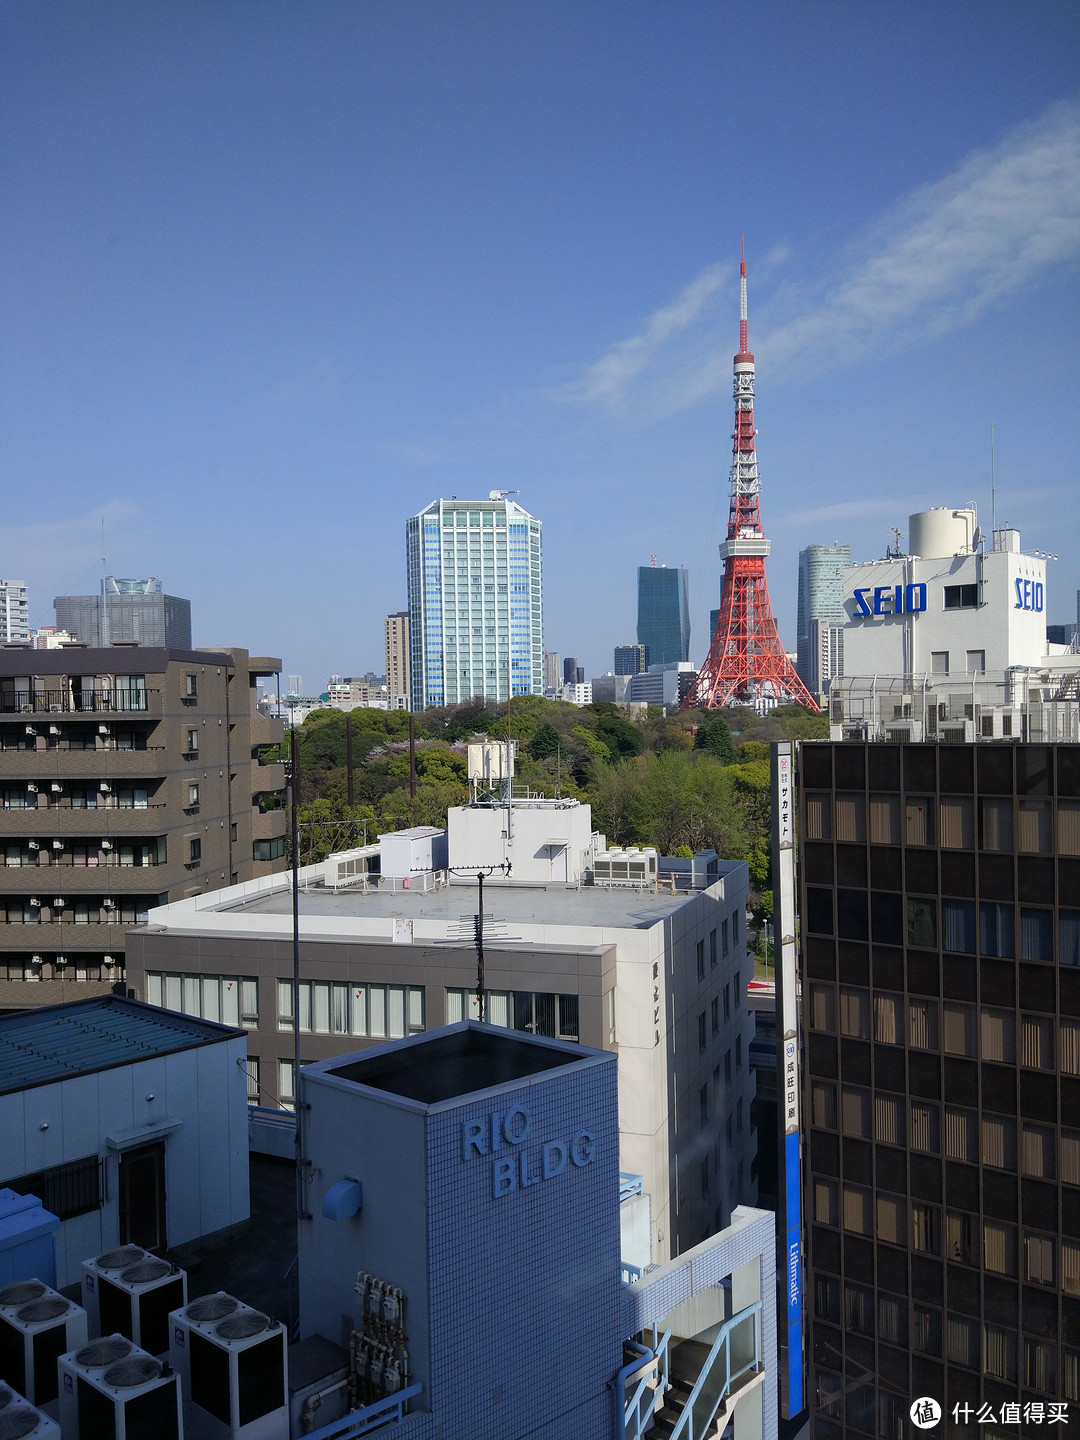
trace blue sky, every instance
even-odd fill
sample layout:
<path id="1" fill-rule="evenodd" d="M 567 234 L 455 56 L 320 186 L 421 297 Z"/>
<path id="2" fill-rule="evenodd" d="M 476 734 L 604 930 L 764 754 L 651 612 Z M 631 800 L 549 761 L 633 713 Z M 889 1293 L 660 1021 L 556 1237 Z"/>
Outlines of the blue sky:
<path id="1" fill-rule="evenodd" d="M 0 9 L 0 573 L 28 580 L 33 623 L 51 623 L 53 594 L 93 588 L 103 513 L 110 570 L 162 577 L 168 591 L 192 598 L 196 644 L 234 643 L 277 656 L 314 691 L 332 674 L 382 670 L 382 617 L 405 604 L 404 520 L 435 498 L 512 487 L 545 525 L 546 643 L 596 674 L 610 668 L 613 645 L 634 639 L 636 567 L 650 559 L 690 567 L 694 660 L 703 659 L 727 512 L 739 239 L 746 234 L 764 524 L 773 544 L 768 579 L 783 639 L 793 647 L 797 550 L 811 541 L 850 541 L 856 559 L 875 557 L 916 508 L 976 500 L 989 521 L 991 424 L 996 438 L 998 519 L 1021 525 L 1025 547 L 1051 550 L 1049 620 L 1073 619 L 1080 571 L 1077 512 L 1077 286 L 1080 243 L 1080 12 L 1072 3 L 644 3 L 634 0 L 125 3 L 8 0 Z"/>

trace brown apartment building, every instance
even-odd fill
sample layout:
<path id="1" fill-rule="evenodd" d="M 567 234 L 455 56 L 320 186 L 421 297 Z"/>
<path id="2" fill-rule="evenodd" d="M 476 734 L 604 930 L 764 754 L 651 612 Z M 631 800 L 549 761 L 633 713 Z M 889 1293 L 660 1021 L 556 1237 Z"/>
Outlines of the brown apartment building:
<path id="1" fill-rule="evenodd" d="M 260 762 L 261 749 L 281 741 L 281 724 L 256 711 L 256 681 L 279 672 L 282 662 L 236 648 L 177 650 L 118 643 L 102 649 L 70 644 L 54 651 L 33 651 L 24 645 L 4 645 L 0 655 L 0 1009 L 48 1003 L 107 990 L 124 975 L 125 931 L 145 921 L 149 908 L 283 869 L 285 865 L 284 767 Z"/>

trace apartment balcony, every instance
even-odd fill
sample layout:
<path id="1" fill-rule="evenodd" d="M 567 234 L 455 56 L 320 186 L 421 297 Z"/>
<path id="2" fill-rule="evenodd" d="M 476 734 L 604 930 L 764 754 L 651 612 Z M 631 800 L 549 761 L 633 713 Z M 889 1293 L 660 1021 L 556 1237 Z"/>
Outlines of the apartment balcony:
<path id="1" fill-rule="evenodd" d="M 286 787 L 285 766 L 281 763 L 276 762 L 268 764 L 252 766 L 251 781 L 254 793 L 279 792 L 284 791 Z"/>
<path id="2" fill-rule="evenodd" d="M 111 864 L 91 866 L 72 864 L 69 856 L 67 860 L 45 865 L 7 866 L 0 867 L 0 897 L 36 897 L 46 903 L 53 895 L 66 897 L 127 895 L 152 893 L 157 894 L 178 883 L 177 871 L 182 871 L 182 866 L 176 864 L 128 865 Z"/>
<path id="3" fill-rule="evenodd" d="M 155 746 L 140 750 L 73 750 L 57 748 L 50 750 L 5 750 L 0 760 L 5 786 L 22 779 L 38 783 L 40 793 L 46 793 L 50 784 L 66 780 L 77 780 L 95 784 L 104 780 L 110 782 L 163 776 L 168 768 L 165 746 Z"/>
<path id="4" fill-rule="evenodd" d="M 58 836 L 85 837 L 122 832 L 125 836 L 142 837 L 161 834 L 168 824 L 169 807 L 163 802 L 150 802 L 146 808 L 132 808 L 115 805 L 99 805 L 93 808 L 73 808 L 68 804 L 21 809 L 0 809 L 0 838 L 15 840 L 25 837 L 39 840 L 43 844 Z"/>
<path id="5" fill-rule="evenodd" d="M 161 717 L 161 690 L 105 689 L 74 693 L 66 688 L 42 689 L 5 691 L 0 696 L 0 714 L 48 715 L 100 715 L 104 717 L 144 716 L 154 719 Z"/>
<path id="6" fill-rule="evenodd" d="M 266 811 L 254 811 L 252 819 L 252 840 L 268 840 L 277 838 L 285 835 L 287 831 L 287 811 L 283 808 L 278 810 Z"/>
<path id="7" fill-rule="evenodd" d="M 119 924 L 76 924 L 68 920 L 33 924 L 0 924 L 0 954 L 21 953 L 63 954 L 69 958 L 84 952 L 105 952 L 122 955 L 127 932 L 136 927 L 134 922 Z"/>

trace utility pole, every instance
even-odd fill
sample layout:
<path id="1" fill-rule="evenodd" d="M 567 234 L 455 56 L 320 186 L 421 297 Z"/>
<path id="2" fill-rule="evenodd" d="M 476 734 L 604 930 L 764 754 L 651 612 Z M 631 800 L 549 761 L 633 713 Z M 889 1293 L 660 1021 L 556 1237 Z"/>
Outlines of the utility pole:
<path id="1" fill-rule="evenodd" d="M 354 804 L 353 742 L 351 719 L 351 711 L 346 716 L 347 779 L 347 803 L 351 809 Z"/>

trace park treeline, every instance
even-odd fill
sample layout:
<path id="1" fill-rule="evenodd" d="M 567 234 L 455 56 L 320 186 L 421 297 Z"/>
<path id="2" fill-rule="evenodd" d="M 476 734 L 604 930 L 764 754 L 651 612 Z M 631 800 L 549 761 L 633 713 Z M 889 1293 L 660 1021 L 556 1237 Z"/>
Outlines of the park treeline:
<path id="1" fill-rule="evenodd" d="M 593 826 L 615 845 L 654 845 L 662 854 L 689 854 L 710 846 L 723 857 L 748 861 L 757 910 L 771 911 L 769 864 L 769 741 L 824 737 L 826 720 L 795 706 L 778 707 L 762 717 L 738 710 L 723 712 L 690 711 L 668 716 L 652 706 L 640 720 L 611 703 L 580 707 L 536 696 L 515 698 L 510 708 L 510 734 L 517 743 L 515 792 L 578 799 L 592 806 Z M 349 714 L 330 707 L 312 712 L 299 729 L 301 863 L 309 863 L 387 831 L 418 824 L 445 825 L 447 808 L 468 801 L 467 741 L 481 735 L 506 741 L 507 706 L 479 700 L 461 705 L 432 708 L 415 715 L 416 795 L 411 794 L 408 713 L 359 708 Z M 349 801 L 348 730 L 352 730 L 352 805 Z M 285 747 L 263 758 L 286 758 Z"/>

